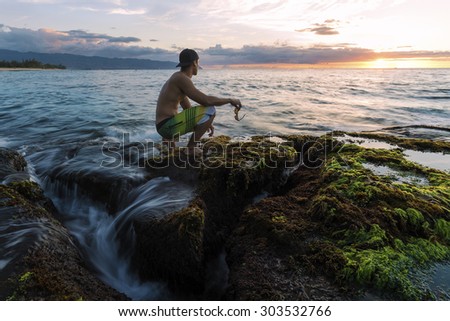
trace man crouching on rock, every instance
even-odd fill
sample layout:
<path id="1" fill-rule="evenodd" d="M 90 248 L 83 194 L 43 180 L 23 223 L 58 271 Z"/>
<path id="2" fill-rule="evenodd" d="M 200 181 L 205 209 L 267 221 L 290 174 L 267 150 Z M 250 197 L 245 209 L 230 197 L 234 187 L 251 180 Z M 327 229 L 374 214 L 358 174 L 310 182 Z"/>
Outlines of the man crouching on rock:
<path id="1" fill-rule="evenodd" d="M 174 73 L 163 86 L 160 92 L 157 103 L 156 112 L 156 124 L 157 132 L 163 137 L 163 141 L 169 145 L 169 148 L 174 148 L 176 140 L 182 135 L 193 131 L 193 133 L 187 145 L 187 152 L 192 154 L 201 153 L 201 150 L 196 146 L 203 134 L 208 130 L 211 137 L 214 132 L 213 122 L 216 111 L 214 106 L 221 106 L 229 103 L 239 110 L 242 106 L 239 99 L 225 98 L 220 98 L 204 94 L 195 87 L 191 79 L 193 75 L 197 75 L 199 67 L 199 56 L 193 49 L 184 49 L 179 56 L 179 63 L 176 67 L 181 67 L 180 71 Z M 192 107 L 189 99 L 190 99 L 201 105 Z M 179 104 L 183 108 L 182 112 L 178 113 L 178 108 Z"/>

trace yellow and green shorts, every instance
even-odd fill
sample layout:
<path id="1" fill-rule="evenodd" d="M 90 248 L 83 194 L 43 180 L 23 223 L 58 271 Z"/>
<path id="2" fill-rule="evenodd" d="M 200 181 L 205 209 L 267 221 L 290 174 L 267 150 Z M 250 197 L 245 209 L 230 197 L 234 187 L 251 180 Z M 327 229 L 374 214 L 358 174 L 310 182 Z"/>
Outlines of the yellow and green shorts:
<path id="1" fill-rule="evenodd" d="M 193 132 L 196 125 L 202 124 L 206 122 L 213 116 L 214 116 L 216 111 L 214 106 L 207 107 L 201 106 L 197 106 L 186 109 L 172 117 L 166 119 L 162 121 L 156 125 L 157 132 L 164 138 L 169 139 L 173 139 L 190 132 Z"/>

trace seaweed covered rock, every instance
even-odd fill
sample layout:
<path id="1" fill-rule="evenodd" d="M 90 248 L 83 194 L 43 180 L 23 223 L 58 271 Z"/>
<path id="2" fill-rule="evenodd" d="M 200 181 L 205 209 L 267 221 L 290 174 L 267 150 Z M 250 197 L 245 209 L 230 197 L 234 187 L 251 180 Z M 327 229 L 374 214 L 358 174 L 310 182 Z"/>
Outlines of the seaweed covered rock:
<path id="1" fill-rule="evenodd" d="M 197 185 L 197 196 L 190 206 L 163 219 L 136 221 L 135 227 L 137 234 L 141 274 L 147 278 L 161 277 L 185 288 L 195 287 L 200 293 L 205 286 L 206 263 L 225 247 L 229 272 L 228 289 L 223 297 L 232 300 L 335 300 L 375 298 L 380 299 L 439 299 L 436 295 L 424 286 L 418 284 L 413 273 L 434 263 L 450 259 L 450 200 L 449 173 L 415 163 L 408 159 L 401 147 L 383 143 L 366 147 L 325 134 L 321 137 L 299 136 L 286 136 L 274 139 L 258 137 L 242 141 L 232 141 L 229 137 L 221 136 L 203 142 L 203 157 L 185 155 L 177 149 L 167 156 L 155 157 L 146 161 L 150 176 L 168 175 L 176 179 L 193 179 Z M 402 138 L 394 141 L 404 148 L 433 151 L 448 151 L 449 142 Z M 384 135 L 379 140 L 388 141 Z"/>
<path id="2" fill-rule="evenodd" d="M 136 233 L 137 249 L 135 261 L 142 277 L 149 279 L 161 276 L 175 286 L 195 288 L 200 292 L 205 286 L 205 264 L 222 250 L 226 240 L 235 226 L 244 207 L 252 202 L 254 197 L 264 192 L 273 192 L 283 186 L 287 179 L 289 172 L 295 168 L 297 153 L 288 142 L 276 143 L 262 137 L 243 142 L 232 142 L 229 137 L 221 136 L 205 141 L 203 146 L 204 156 L 199 158 L 183 154 L 183 150 L 177 149 L 169 156 L 153 157 L 145 162 L 151 176 L 168 175 L 177 179 L 195 176 L 197 186 L 197 197 L 190 206 L 163 219 L 144 218 L 136 219 L 134 225 Z"/>
<path id="3" fill-rule="evenodd" d="M 229 142 L 223 137 L 219 137 L 218 140 L 209 140 L 204 147 L 208 156 L 204 161 L 200 174 L 198 193 L 205 202 L 208 212 L 205 222 L 205 241 L 208 253 L 216 253 L 223 245 L 238 221 L 243 209 L 259 196 L 277 192 L 283 187 L 292 171 L 296 168 L 299 161 L 299 155 L 290 141 L 274 142 L 264 137 L 253 137 L 252 141 L 236 142 Z"/>
<path id="4" fill-rule="evenodd" d="M 0 182 L 4 181 L 3 184 L 13 181 L 20 181 L 29 179 L 29 175 L 24 171 L 27 165 L 26 161 L 23 156 L 16 151 L 0 147 Z"/>
<path id="5" fill-rule="evenodd" d="M 133 224 L 136 234 L 136 248 L 133 260 L 142 278 L 147 279 L 163 279 L 168 280 L 171 286 L 177 288 L 189 287 L 195 293 L 203 291 L 204 273 L 204 249 L 203 239 L 205 215 L 204 210 L 204 205 L 199 199 L 195 199 L 188 207 L 170 214 L 162 218 L 136 218 Z"/>
<path id="6" fill-rule="evenodd" d="M 0 273 L 0 298 L 4 300 L 122 300 L 128 299 L 99 280 L 89 271 L 68 232 L 55 217 L 57 213 L 53 204 L 43 193 L 42 189 L 35 183 L 28 180 L 13 181 L 7 185 L 0 184 L 0 225 L 2 232 L 0 239 L 1 268 Z M 19 173 L 25 170 L 26 161 L 19 157 L 19 165 L 14 168 Z M 18 155 L 13 152 L 8 152 L 12 155 Z"/>
<path id="7" fill-rule="evenodd" d="M 317 223 L 309 220 L 306 214 L 310 200 L 317 192 L 319 186 L 320 171 L 301 167 L 291 176 L 284 194 L 266 198 L 248 207 L 244 211 L 236 228 L 228 240 L 226 247 L 228 255 L 227 260 L 230 269 L 229 286 L 226 296 L 228 300 L 339 300 L 351 298 L 350 294 L 336 285 L 323 274 L 314 274 L 310 272 L 303 261 L 298 259 L 300 254 L 305 252 L 308 244 L 316 238 L 314 231 L 317 227 Z M 331 265 L 331 262 L 324 262 L 320 265 Z"/>
<path id="8" fill-rule="evenodd" d="M 337 141 L 328 136 L 323 136 L 305 152 L 305 158 L 322 161 L 311 166 L 306 162 L 292 175 L 283 194 L 267 198 L 245 209 L 236 228 L 227 242 L 228 261 L 230 269 L 230 287 L 228 293 L 229 299 L 327 299 L 353 299 L 370 297 L 389 299 L 430 299 L 437 298 L 430 291 L 418 284 L 412 275 L 415 270 L 427 267 L 430 263 L 450 259 L 449 231 L 450 219 L 450 174 L 413 163 L 405 158 L 401 149 L 373 149 Z M 449 148 L 449 143 L 441 142 L 411 140 L 403 139 L 402 146 L 415 146 L 435 151 Z M 377 171 L 378 167 L 385 167 L 400 174 L 386 175 Z M 397 179 L 405 176 L 421 177 L 421 180 Z"/>
<path id="9" fill-rule="evenodd" d="M 420 290 L 409 276 L 413 269 L 434 261 L 448 259 L 450 252 L 449 241 L 439 226 L 446 226 L 450 219 L 450 177 L 448 173 L 421 166 L 406 159 L 400 150 L 387 150 L 369 149 L 353 145 L 345 145 L 338 154 L 332 155 L 322 171 L 323 185 L 318 196 L 313 199 L 309 213 L 312 219 L 323 222 L 321 234 L 325 236 L 326 242 L 334 243 L 335 253 L 340 253 L 345 259 L 345 264 L 333 275 L 342 282 L 355 283 L 386 292 L 395 297 L 405 299 L 419 299 L 428 298 L 431 294 Z M 425 178 L 427 184 L 419 184 L 397 180 L 395 176 L 377 175 L 369 165 L 384 166 L 398 172 Z M 314 251 L 320 253 L 317 246 Z M 434 142 L 428 142 L 429 147 Z"/>

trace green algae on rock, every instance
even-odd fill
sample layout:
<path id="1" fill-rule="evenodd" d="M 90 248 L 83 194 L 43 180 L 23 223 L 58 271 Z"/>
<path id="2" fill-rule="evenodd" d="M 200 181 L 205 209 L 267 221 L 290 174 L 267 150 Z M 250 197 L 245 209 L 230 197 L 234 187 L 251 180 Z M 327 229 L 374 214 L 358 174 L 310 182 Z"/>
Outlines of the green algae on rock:
<path id="1" fill-rule="evenodd" d="M 186 208 L 161 219 L 147 218 L 137 218 L 134 223 L 137 239 L 136 265 L 145 279 L 163 278 L 175 287 L 196 288 L 199 293 L 205 286 L 205 263 L 220 252 L 245 206 L 252 202 L 252 198 L 264 191 L 274 191 L 283 186 L 288 176 L 288 171 L 294 170 L 297 162 L 297 151 L 287 143 L 273 142 L 262 137 L 248 141 L 231 141 L 230 137 L 220 136 L 215 138 L 203 141 L 204 156 L 200 158 L 184 154 L 182 148 L 177 148 L 166 156 L 152 157 L 144 162 L 148 170 L 150 176 L 167 175 L 177 178 L 191 177 L 194 172 L 198 197 Z M 167 252 L 167 246 L 177 250 Z"/>
<path id="2" fill-rule="evenodd" d="M 317 277 L 325 276 L 334 283 L 323 286 L 337 297 L 352 299 L 365 297 L 365 293 L 384 299 L 433 299 L 433 293 L 418 285 L 412 274 L 416 269 L 425 268 L 432 262 L 450 259 L 450 244 L 448 240 L 448 228 L 450 220 L 450 181 L 448 173 L 419 165 L 406 159 L 399 148 L 383 149 L 367 148 L 335 140 L 328 135 L 316 139 L 303 153 L 310 159 L 320 159 L 321 166 L 313 166 L 305 160 L 292 177 L 285 194 L 265 199 L 245 210 L 229 242 L 230 283 L 234 299 L 249 298 L 249 293 L 258 298 L 257 293 L 268 292 L 267 284 L 263 287 L 254 282 L 243 282 L 239 275 L 250 277 L 242 263 L 255 251 L 263 255 L 276 252 L 277 261 L 282 263 L 292 256 L 304 272 Z M 416 184 L 412 181 L 396 181 L 392 177 L 377 175 L 363 165 L 367 163 L 389 167 L 402 172 L 409 172 L 426 179 L 428 184 Z M 299 284 L 283 288 L 284 297 L 295 298 L 300 288 L 304 292 L 300 297 L 332 299 L 299 279 Z M 270 273 L 252 265 L 253 274 L 260 274 L 259 278 L 271 278 Z M 241 241 L 247 244 L 242 248 L 236 248 Z M 430 140 L 426 145 L 438 147 Z M 289 269 L 287 262 L 281 270 Z M 274 291 L 280 285 L 272 285 Z M 418 146 L 425 146 L 424 140 Z"/>
<path id="3" fill-rule="evenodd" d="M 136 234 L 136 249 L 133 260 L 138 268 L 142 278 L 149 280 L 161 279 L 170 280 L 170 285 L 174 287 L 195 286 L 191 288 L 193 292 L 200 292 L 203 288 L 202 283 L 204 272 L 204 255 L 203 242 L 204 224 L 205 216 L 202 201 L 197 198 L 187 207 L 162 218 L 136 218 L 133 224 Z"/>
<path id="4" fill-rule="evenodd" d="M 368 148 L 336 140 L 330 134 L 321 137 L 301 136 L 283 136 L 275 141 L 264 137 L 254 137 L 250 140 L 234 141 L 224 135 L 204 142 L 204 155 L 191 166 L 198 176 L 197 196 L 204 202 L 204 219 L 196 230 L 196 239 L 201 240 L 204 259 L 209 257 L 225 244 L 230 272 L 230 286 L 225 297 L 231 299 L 352 299 L 364 297 L 364 292 L 383 298 L 410 299 L 425 299 L 434 298 L 431 293 L 416 285 L 411 272 L 432 262 L 450 258 L 449 242 L 450 206 L 449 174 L 435 169 L 424 167 L 405 158 L 402 150 L 394 146 L 388 149 Z M 177 151 L 161 163 L 161 159 L 148 161 L 150 172 L 157 170 L 155 165 L 162 164 L 169 176 L 187 160 L 177 156 Z M 380 175 L 365 164 L 385 167 L 397 172 L 423 179 L 424 185 L 419 179 L 399 180 L 393 175 Z M 419 142 L 403 142 L 404 146 L 439 150 L 442 144 L 423 140 Z M 250 201 L 262 191 L 269 191 L 265 198 L 254 204 Z M 270 262 L 278 262 L 275 268 L 264 268 Z"/>
<path id="5" fill-rule="evenodd" d="M 399 151 L 368 149 L 354 145 L 346 145 L 335 155 L 331 155 L 322 172 L 324 186 L 313 201 L 311 213 L 313 219 L 319 219 L 324 222 L 322 236 L 336 245 L 336 251 L 345 257 L 346 263 L 333 275 L 336 279 L 347 283 L 355 282 L 378 290 L 387 291 L 394 297 L 405 299 L 418 299 L 429 298 L 430 294 L 416 288 L 408 276 L 413 269 L 425 266 L 431 262 L 450 258 L 450 244 L 445 236 L 450 218 L 449 199 L 449 174 L 420 166 L 405 159 Z M 394 184 L 389 178 L 375 175 L 361 164 L 368 161 L 378 164 L 384 164 L 405 171 L 412 171 L 425 177 L 431 184 L 424 186 L 402 183 Z"/>

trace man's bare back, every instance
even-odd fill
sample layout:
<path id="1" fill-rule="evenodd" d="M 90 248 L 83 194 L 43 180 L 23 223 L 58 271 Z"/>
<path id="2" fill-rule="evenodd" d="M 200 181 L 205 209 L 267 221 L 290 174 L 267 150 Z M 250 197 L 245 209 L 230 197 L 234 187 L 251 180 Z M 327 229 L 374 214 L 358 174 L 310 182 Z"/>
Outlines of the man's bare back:
<path id="1" fill-rule="evenodd" d="M 173 116 L 178 113 L 178 107 L 182 101 L 185 102 L 186 96 L 182 91 L 179 84 L 180 82 L 180 77 L 188 77 L 181 72 L 176 72 L 169 78 L 163 86 L 160 92 L 157 103 L 156 112 L 156 122 L 157 124 L 164 120 Z"/>

